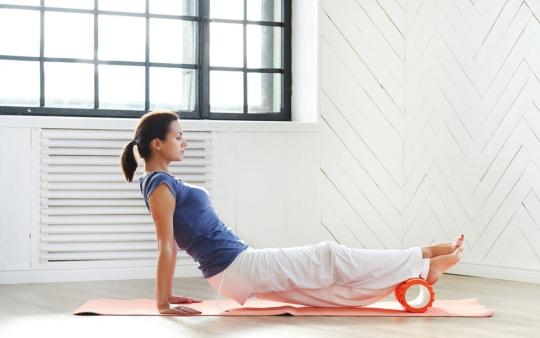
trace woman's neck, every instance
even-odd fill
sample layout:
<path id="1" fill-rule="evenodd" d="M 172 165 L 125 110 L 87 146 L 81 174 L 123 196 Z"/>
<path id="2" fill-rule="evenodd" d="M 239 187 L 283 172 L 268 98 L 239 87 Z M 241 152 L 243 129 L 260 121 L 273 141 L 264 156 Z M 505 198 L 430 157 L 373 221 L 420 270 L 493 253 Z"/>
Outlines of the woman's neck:
<path id="1" fill-rule="evenodd" d="M 151 172 L 159 171 L 164 172 L 170 173 L 169 169 L 168 167 L 158 166 L 145 166 L 144 171 L 148 173 Z"/>

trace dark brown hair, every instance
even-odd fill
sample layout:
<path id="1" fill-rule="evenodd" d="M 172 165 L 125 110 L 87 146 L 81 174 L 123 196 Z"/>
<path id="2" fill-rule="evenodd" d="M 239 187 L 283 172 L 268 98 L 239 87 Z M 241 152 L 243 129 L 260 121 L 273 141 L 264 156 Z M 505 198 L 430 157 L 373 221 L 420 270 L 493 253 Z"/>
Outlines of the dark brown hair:
<path id="1" fill-rule="evenodd" d="M 149 143 L 155 138 L 165 141 L 171 122 L 180 119 L 177 113 L 170 111 L 152 111 L 143 115 L 140 119 L 135 130 L 135 135 L 132 140 L 124 147 L 121 156 L 120 162 L 123 174 L 128 182 L 132 182 L 138 164 L 133 151 L 135 145 L 137 145 L 138 152 L 140 157 L 146 160 L 150 160 L 152 153 Z"/>

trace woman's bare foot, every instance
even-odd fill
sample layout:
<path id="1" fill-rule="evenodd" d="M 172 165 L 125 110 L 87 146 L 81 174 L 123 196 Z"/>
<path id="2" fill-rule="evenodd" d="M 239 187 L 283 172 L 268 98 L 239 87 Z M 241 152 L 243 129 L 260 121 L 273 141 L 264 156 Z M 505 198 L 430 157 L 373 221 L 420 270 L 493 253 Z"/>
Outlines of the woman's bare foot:
<path id="1" fill-rule="evenodd" d="M 436 257 L 430 259 L 430 266 L 428 275 L 426 280 L 429 284 L 433 284 L 437 282 L 437 281 L 443 273 L 455 265 L 460 261 L 462 251 L 464 250 L 462 245 L 453 252 L 449 254 Z"/>
<path id="2" fill-rule="evenodd" d="M 422 247 L 422 254 L 423 258 L 434 258 L 443 255 L 447 255 L 453 252 L 458 248 L 462 246 L 464 239 L 464 235 L 460 234 L 453 242 L 436 244 L 424 247 Z"/>

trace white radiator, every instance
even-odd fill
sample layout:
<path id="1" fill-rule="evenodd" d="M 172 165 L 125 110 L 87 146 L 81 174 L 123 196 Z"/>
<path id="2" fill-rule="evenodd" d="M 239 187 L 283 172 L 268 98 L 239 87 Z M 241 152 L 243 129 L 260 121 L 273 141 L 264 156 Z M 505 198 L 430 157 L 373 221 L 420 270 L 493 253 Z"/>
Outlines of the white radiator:
<path id="1" fill-rule="evenodd" d="M 39 129 L 40 135 L 40 221 L 39 234 L 35 234 L 39 240 L 39 255 L 32 260 L 43 267 L 101 267 L 155 265 L 157 244 L 152 219 L 144 203 L 137 179 L 145 172 L 142 159 L 131 183 L 126 182 L 120 168 L 120 156 L 123 146 L 132 139 L 133 132 L 129 130 L 53 129 Z M 193 131 L 185 130 L 188 145 L 182 161 L 171 163 L 171 173 L 185 181 L 205 187 L 212 197 L 212 135 L 210 131 Z M 183 251 L 179 251 L 177 264 L 193 264 L 192 259 Z"/>

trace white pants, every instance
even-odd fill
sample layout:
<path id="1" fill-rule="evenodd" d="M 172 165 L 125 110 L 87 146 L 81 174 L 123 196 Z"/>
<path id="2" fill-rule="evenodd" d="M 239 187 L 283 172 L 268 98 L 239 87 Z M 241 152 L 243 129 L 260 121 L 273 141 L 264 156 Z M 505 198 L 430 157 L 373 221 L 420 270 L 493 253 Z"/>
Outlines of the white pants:
<path id="1" fill-rule="evenodd" d="M 362 306 L 374 303 L 390 294 L 399 283 L 411 278 L 427 278 L 430 260 L 422 258 L 421 247 L 385 250 L 350 248 L 332 241 L 325 241 L 320 243 L 296 247 L 255 249 L 250 247 L 238 255 L 233 262 L 223 271 L 207 279 L 210 285 L 216 289 L 218 294 L 235 300 L 242 305 L 251 297 L 319 307 L 354 306 Z"/>

